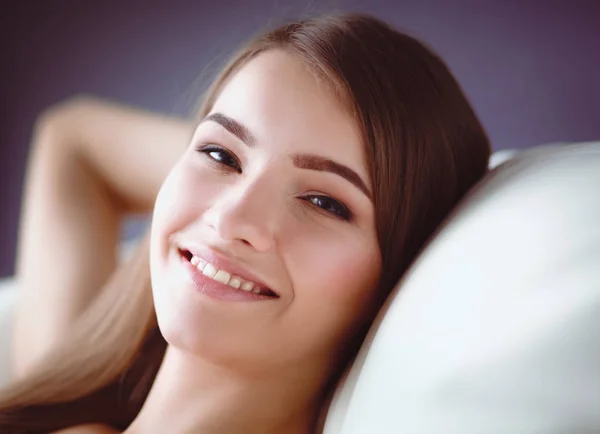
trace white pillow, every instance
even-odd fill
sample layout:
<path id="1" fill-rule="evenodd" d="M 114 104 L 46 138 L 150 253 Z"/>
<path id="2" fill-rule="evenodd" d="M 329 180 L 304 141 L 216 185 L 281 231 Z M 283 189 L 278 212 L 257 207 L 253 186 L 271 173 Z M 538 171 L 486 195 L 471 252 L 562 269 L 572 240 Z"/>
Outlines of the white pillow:
<path id="1" fill-rule="evenodd" d="M 561 148 L 536 149 L 519 154 L 483 181 L 426 249 L 387 302 L 343 385 L 339 386 L 326 420 L 325 434 L 449 434 L 600 433 L 600 143 Z"/>
<path id="2" fill-rule="evenodd" d="M 500 150 L 493 153 L 490 157 L 488 166 L 490 170 L 509 160 L 515 157 L 520 151 L 513 149 L 506 149 L 504 150 Z"/>
<path id="3" fill-rule="evenodd" d="M 10 352 L 12 337 L 12 329 L 13 313 L 16 296 L 16 282 L 14 278 L 0 278 L 0 388 L 10 380 Z"/>

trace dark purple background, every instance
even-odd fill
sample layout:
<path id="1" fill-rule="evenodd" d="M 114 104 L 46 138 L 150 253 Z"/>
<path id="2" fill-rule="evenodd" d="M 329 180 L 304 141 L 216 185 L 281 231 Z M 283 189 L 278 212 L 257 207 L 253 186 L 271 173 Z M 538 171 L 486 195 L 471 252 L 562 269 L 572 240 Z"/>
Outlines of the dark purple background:
<path id="1" fill-rule="evenodd" d="M 140 1 L 136 2 L 90 1 L 19 0 L 2 2 L 0 9 L 0 75 L 0 277 L 13 272 L 22 184 L 32 125 L 41 109 L 75 93 L 90 93 L 155 110 L 181 114 L 187 113 L 198 94 L 196 80 L 203 70 L 205 83 L 236 46 L 263 26 L 305 13 L 333 10 L 365 11 L 384 18 L 425 41 L 444 57 L 458 78 L 487 128 L 495 149 L 528 147 L 547 142 L 600 139 L 600 1 L 435 0 L 429 1 L 405 0 L 391 1 L 381 0 L 310 2 L 306 0 L 234 1 Z"/>

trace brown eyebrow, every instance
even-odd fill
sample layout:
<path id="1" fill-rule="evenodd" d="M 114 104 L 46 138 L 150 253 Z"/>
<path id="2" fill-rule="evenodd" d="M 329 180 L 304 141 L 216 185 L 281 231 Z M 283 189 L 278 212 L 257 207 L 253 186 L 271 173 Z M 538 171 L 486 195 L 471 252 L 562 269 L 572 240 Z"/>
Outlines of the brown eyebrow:
<path id="1" fill-rule="evenodd" d="M 248 146 L 251 147 L 255 146 L 256 141 L 254 137 L 246 127 L 237 121 L 221 113 L 213 113 L 204 118 L 202 122 L 207 121 L 211 121 L 215 122 L 219 124 L 231 133 L 237 137 Z"/>
<path id="2" fill-rule="evenodd" d="M 294 165 L 298 168 L 311 170 L 322 171 L 333 173 L 342 177 L 354 185 L 360 190 L 372 201 L 372 196 L 364 181 L 362 179 L 355 171 L 346 166 L 336 162 L 328 158 L 320 156 L 308 154 L 297 154 L 292 157 Z"/>
<path id="3" fill-rule="evenodd" d="M 360 190 L 372 201 L 372 196 L 364 181 L 355 171 L 346 166 L 325 157 L 309 154 L 297 154 L 292 157 L 294 166 L 301 169 L 329 172 L 342 177 L 354 185 Z M 255 138 L 247 128 L 237 121 L 221 113 L 216 112 L 211 114 L 204 118 L 202 122 L 207 121 L 212 121 L 219 124 L 238 138 L 249 147 L 254 147 L 256 142 Z"/>

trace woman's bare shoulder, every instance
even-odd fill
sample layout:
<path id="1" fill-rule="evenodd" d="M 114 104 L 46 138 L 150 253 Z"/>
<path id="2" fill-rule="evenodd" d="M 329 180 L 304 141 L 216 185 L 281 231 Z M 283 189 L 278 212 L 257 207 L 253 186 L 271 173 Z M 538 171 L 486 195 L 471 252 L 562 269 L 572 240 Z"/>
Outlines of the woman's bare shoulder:
<path id="1" fill-rule="evenodd" d="M 120 432 L 106 425 L 98 424 L 87 424 L 73 427 L 51 433 L 52 434 L 121 434 Z"/>

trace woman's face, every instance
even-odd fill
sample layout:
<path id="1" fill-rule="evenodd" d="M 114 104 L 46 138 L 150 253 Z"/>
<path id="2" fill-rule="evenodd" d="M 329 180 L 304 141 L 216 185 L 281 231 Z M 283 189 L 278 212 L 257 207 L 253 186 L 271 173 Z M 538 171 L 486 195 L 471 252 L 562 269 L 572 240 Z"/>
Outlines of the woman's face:
<path id="1" fill-rule="evenodd" d="M 157 315 L 162 333 L 171 345 L 215 362 L 254 372 L 299 366 L 301 362 L 328 363 L 363 323 L 380 271 L 380 255 L 377 242 L 370 182 L 357 126 L 337 97 L 294 56 L 282 51 L 270 51 L 255 57 L 229 79 L 208 115 L 198 126 L 190 145 L 164 183 L 157 199 L 152 227 L 151 272 Z"/>

